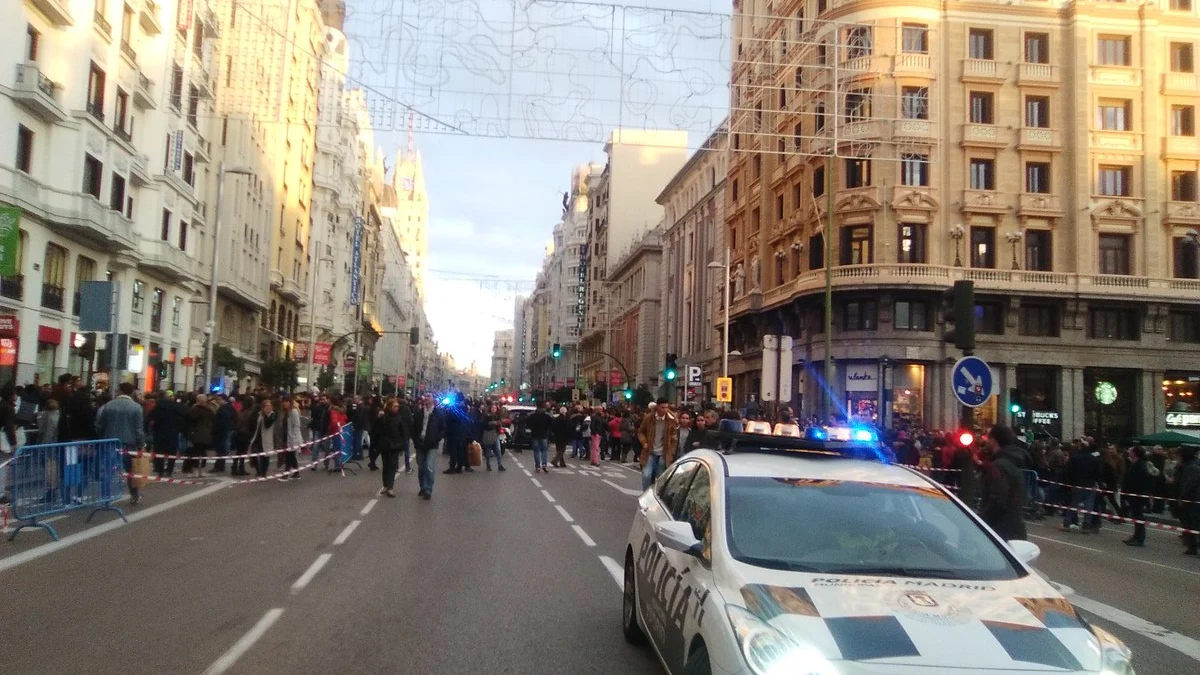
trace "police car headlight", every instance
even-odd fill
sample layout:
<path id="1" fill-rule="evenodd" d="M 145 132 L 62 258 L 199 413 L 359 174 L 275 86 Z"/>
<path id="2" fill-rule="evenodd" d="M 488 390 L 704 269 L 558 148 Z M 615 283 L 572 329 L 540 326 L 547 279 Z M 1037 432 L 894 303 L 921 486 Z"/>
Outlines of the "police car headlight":
<path id="1" fill-rule="evenodd" d="M 1135 675 L 1131 661 L 1132 657 L 1132 652 L 1122 641 L 1104 629 L 1092 624 L 1091 629 L 1096 636 L 1100 644 L 1103 662 L 1099 675 Z"/>
<path id="2" fill-rule="evenodd" d="M 826 658 L 816 649 L 799 644 L 743 608 L 727 604 L 726 612 L 737 639 L 739 647 L 751 671 L 756 675 L 837 675 L 836 671 Z"/>

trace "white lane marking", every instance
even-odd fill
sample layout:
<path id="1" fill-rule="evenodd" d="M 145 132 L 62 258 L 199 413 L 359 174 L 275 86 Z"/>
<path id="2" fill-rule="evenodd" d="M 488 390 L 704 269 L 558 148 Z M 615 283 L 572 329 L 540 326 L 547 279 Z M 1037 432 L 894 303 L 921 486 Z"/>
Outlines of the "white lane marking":
<path id="1" fill-rule="evenodd" d="M 291 587 L 292 593 L 297 593 L 306 587 L 329 561 L 332 557 L 332 553 L 322 553 L 317 558 L 304 573 L 304 574 L 293 583 Z"/>
<path id="2" fill-rule="evenodd" d="M 572 525 L 572 528 L 587 547 L 595 547 L 596 545 L 595 541 L 591 539 L 581 526 L 577 525 Z"/>
<path id="3" fill-rule="evenodd" d="M 642 491 L 623 487 L 606 479 L 602 481 L 606 484 L 623 493 L 630 496 L 638 496 L 642 494 Z"/>
<path id="4" fill-rule="evenodd" d="M 272 608 L 245 634 L 224 654 L 205 671 L 203 675 L 220 675 L 224 673 L 260 639 L 280 617 L 284 611 L 282 608 Z"/>
<path id="5" fill-rule="evenodd" d="M 574 471 L 569 469 L 558 469 L 555 473 L 570 475 L 574 475 Z"/>
<path id="6" fill-rule="evenodd" d="M 522 469 L 526 476 L 532 478 L 532 473 L 530 472 L 526 469 Z"/>
<path id="7" fill-rule="evenodd" d="M 375 506 L 379 500 L 377 499 L 371 499 L 363 508 L 360 512 L 360 516 L 366 516 Z"/>
<path id="8" fill-rule="evenodd" d="M 541 492 L 549 502 L 553 503 L 556 501 L 550 494 L 547 490 L 543 489 L 542 488 Z"/>
<path id="9" fill-rule="evenodd" d="M 1180 634 L 1119 609 L 1100 602 L 1076 595 L 1070 598 L 1071 602 L 1081 609 L 1124 628 L 1175 650 L 1200 662 L 1200 641 Z"/>
<path id="10" fill-rule="evenodd" d="M 542 488 L 543 484 L 537 479 L 531 477 L 531 480 L 534 485 L 538 488 Z"/>
<path id="11" fill-rule="evenodd" d="M 621 565 L 613 558 L 606 556 L 598 556 L 601 561 L 620 589 L 624 589 L 624 571 Z"/>
<path id="12" fill-rule="evenodd" d="M 560 505 L 555 505 L 556 509 L 564 519 L 566 522 L 571 523 L 575 521 L 566 510 Z"/>
<path id="13" fill-rule="evenodd" d="M 623 464 L 619 464 L 618 467 L 627 471 L 641 475 L 641 470 L 631 465 Z"/>
<path id="14" fill-rule="evenodd" d="M 46 556 L 63 549 L 99 536 L 127 524 L 118 518 L 111 521 L 65 537 L 56 542 L 51 542 L 17 554 L 0 559 L 0 573 Z M 221 490 L 230 488 L 228 483 L 219 483 L 163 503 L 148 507 L 126 516 L 129 524 L 133 523 Z"/>
<path id="15" fill-rule="evenodd" d="M 1131 560 L 1153 566 L 1171 570 L 1195 576 L 1200 576 L 1200 572 L 1191 571 L 1185 569 L 1141 559 L 1131 558 Z"/>
<path id="16" fill-rule="evenodd" d="M 617 472 L 609 471 L 604 473 L 605 476 L 613 478 L 623 478 L 628 477 L 628 474 Z"/>
<path id="17" fill-rule="evenodd" d="M 1103 552 L 1099 549 L 1093 548 L 1060 540 L 1055 538 L 1047 537 L 1036 535 L 1028 535 L 1033 539 L 1037 539 L 1051 542 L 1071 547 L 1098 553 Z"/>
<path id="18" fill-rule="evenodd" d="M 355 530 L 361 523 L 361 520 L 352 520 L 346 527 L 337 537 L 333 542 L 334 547 L 344 544 Z"/>

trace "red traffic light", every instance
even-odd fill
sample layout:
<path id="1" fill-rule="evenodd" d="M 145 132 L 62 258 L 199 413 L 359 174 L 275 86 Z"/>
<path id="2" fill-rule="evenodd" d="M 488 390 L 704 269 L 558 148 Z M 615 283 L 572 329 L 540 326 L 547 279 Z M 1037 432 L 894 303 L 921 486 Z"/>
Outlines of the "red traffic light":
<path id="1" fill-rule="evenodd" d="M 972 445 L 975 439 L 974 434 L 969 431 L 963 431 L 958 434 L 957 439 L 959 443 L 962 447 L 968 447 Z"/>

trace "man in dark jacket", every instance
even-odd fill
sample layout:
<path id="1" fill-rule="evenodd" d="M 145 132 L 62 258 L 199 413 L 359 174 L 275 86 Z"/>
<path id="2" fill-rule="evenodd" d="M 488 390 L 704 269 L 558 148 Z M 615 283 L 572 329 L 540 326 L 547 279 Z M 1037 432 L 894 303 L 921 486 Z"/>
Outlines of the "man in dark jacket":
<path id="1" fill-rule="evenodd" d="M 1131 463 L 1124 476 L 1122 488 L 1122 501 L 1129 509 L 1130 517 L 1137 521 L 1143 521 L 1147 508 L 1147 498 L 1142 496 L 1151 494 L 1154 487 L 1154 482 L 1149 470 L 1150 463 L 1146 449 L 1138 445 L 1130 449 L 1129 456 Z M 1146 527 L 1142 522 L 1134 523 L 1134 531 L 1132 537 L 1123 541 L 1127 545 L 1141 547 L 1145 545 L 1146 533 Z"/>
<path id="2" fill-rule="evenodd" d="M 229 453 L 233 433 L 235 424 L 236 412 L 227 397 L 221 395 L 219 399 L 219 406 L 216 411 L 213 423 L 213 446 L 217 458 L 214 467 L 214 473 L 221 473 L 225 471 L 225 458 Z"/>
<path id="3" fill-rule="evenodd" d="M 431 499 L 434 484 L 435 466 L 439 446 L 445 435 L 445 419 L 443 411 L 434 406 L 434 398 L 432 394 L 423 394 L 421 401 L 421 406 L 414 417 L 412 429 L 412 435 L 418 468 L 419 496 L 427 500 Z"/>
<path id="4" fill-rule="evenodd" d="M 530 434 L 533 453 L 535 461 L 535 472 L 548 472 L 548 447 L 550 431 L 552 421 L 550 416 L 546 411 L 544 405 L 551 405 L 547 403 L 538 407 L 525 419 L 525 424 Z"/>
<path id="5" fill-rule="evenodd" d="M 1180 451 L 1180 466 L 1178 484 L 1178 513 L 1183 527 L 1193 530 L 1200 528 L 1200 459 L 1197 459 L 1197 448 L 1190 446 L 1183 446 Z M 1200 551 L 1198 544 L 1198 535 L 1191 533 L 1185 533 L 1183 538 L 1186 555 L 1197 555 Z"/>
<path id="6" fill-rule="evenodd" d="M 184 426 L 185 411 L 182 406 L 164 392 L 160 394 L 155 406 L 147 417 L 154 454 L 171 456 L 170 458 L 156 457 L 153 461 L 154 470 L 159 477 L 172 477 L 175 464 L 174 456 L 178 454 L 180 434 Z"/>
<path id="7" fill-rule="evenodd" d="M 394 488 L 395 477 L 399 468 L 399 456 L 407 445 L 411 434 L 410 425 L 410 412 L 398 399 L 392 398 L 384 409 L 377 412 L 377 422 L 373 428 L 372 439 L 372 451 L 378 453 L 382 460 L 382 487 L 379 492 L 379 496 L 395 497 Z"/>
<path id="8" fill-rule="evenodd" d="M 1006 541 L 1027 539 L 1023 515 L 1025 484 L 1023 471 L 1027 465 L 1028 454 L 1017 446 L 1015 436 L 1011 429 L 1004 425 L 994 425 L 989 434 L 994 453 L 991 461 L 985 469 L 980 514 L 996 533 Z"/>
<path id="9" fill-rule="evenodd" d="M 1099 450 L 1093 450 L 1086 440 L 1080 442 L 1069 457 L 1066 469 L 1064 482 L 1071 485 L 1071 508 L 1064 511 L 1063 529 L 1079 532 L 1081 520 L 1083 531 L 1099 531 L 1099 518 L 1093 513 L 1082 513 L 1095 511 L 1096 502 L 1096 489 L 1103 477 L 1103 470 Z"/>

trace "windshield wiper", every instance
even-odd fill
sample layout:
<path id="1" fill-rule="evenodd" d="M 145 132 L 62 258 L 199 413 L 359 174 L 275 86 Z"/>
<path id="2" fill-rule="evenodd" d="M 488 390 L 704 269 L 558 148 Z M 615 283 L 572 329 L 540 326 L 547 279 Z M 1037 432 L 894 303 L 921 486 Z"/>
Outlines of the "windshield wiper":
<path id="1" fill-rule="evenodd" d="M 933 568 L 924 568 L 897 566 L 878 566 L 874 567 L 850 567 L 828 568 L 821 571 L 825 573 L 834 574 L 878 576 L 896 576 L 920 578 L 954 579 L 959 580 L 971 578 L 955 571 Z"/>
<path id="2" fill-rule="evenodd" d="M 741 555 L 736 557 L 737 560 L 746 564 L 752 565 L 765 568 L 810 573 L 817 573 L 826 572 L 823 569 L 813 566 L 797 562 L 772 558 L 767 558 Z"/>

